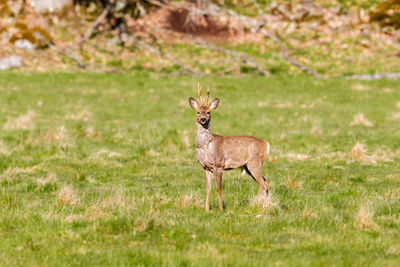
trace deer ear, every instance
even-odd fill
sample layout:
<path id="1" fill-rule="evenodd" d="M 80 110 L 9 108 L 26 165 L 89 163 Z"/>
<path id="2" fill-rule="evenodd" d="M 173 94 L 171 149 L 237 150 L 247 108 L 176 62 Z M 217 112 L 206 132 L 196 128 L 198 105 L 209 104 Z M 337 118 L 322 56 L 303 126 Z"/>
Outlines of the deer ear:
<path id="1" fill-rule="evenodd" d="M 209 107 L 211 110 L 215 110 L 217 108 L 220 101 L 220 100 L 221 99 L 217 98 L 215 99 L 210 103 Z"/>
<path id="2" fill-rule="evenodd" d="M 189 103 L 192 109 L 196 109 L 197 111 L 198 107 L 198 103 L 194 98 L 190 97 L 189 99 Z"/>

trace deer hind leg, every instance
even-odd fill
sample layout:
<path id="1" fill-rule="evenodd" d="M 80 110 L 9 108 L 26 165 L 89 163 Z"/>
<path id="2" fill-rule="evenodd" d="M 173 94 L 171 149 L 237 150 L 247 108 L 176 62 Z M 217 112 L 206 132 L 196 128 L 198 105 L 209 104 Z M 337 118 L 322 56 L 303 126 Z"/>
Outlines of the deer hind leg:
<path id="1" fill-rule="evenodd" d="M 250 161 L 246 166 L 248 171 L 251 176 L 259 185 L 260 190 L 261 194 L 265 196 L 266 198 L 268 195 L 268 184 L 264 177 L 263 177 L 261 172 L 262 164 L 256 161 Z"/>
<path id="2" fill-rule="evenodd" d="M 216 180 L 217 189 L 218 195 L 219 205 L 219 209 L 222 213 L 224 211 L 223 207 L 222 196 L 221 197 L 222 191 L 222 171 L 223 170 L 219 169 L 214 172 Z"/>

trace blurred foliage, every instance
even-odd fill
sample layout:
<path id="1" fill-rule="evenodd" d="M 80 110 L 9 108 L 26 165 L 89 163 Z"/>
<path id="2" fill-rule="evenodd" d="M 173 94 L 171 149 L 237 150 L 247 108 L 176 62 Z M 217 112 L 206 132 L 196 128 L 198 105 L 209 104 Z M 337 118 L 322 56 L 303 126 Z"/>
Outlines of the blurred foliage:
<path id="1" fill-rule="evenodd" d="M 102 11 L 110 3 L 113 7 L 113 12 L 119 15 L 127 15 L 131 17 L 136 18 L 146 15 L 152 7 L 159 6 L 165 1 L 153 0 L 121 0 L 117 1 L 97 0 L 74 0 L 73 2 L 74 6 L 79 6 L 79 10 L 80 10 L 86 13 L 98 13 Z"/>
<path id="2" fill-rule="evenodd" d="M 31 28 L 28 27 L 27 23 L 19 21 L 15 23 L 15 29 L 17 30 L 11 37 L 9 41 L 14 44 L 17 40 L 27 40 L 33 44 L 38 48 L 43 48 L 48 46 L 48 44 L 53 42 L 53 40 L 49 33 L 46 30 L 39 26 L 35 26 Z"/>
<path id="3" fill-rule="evenodd" d="M 377 22 L 382 26 L 390 26 L 394 27 L 399 30 L 400 26 L 400 1 L 398 0 L 388 0 L 382 2 L 373 9 L 370 11 L 370 15 L 371 21 Z"/>

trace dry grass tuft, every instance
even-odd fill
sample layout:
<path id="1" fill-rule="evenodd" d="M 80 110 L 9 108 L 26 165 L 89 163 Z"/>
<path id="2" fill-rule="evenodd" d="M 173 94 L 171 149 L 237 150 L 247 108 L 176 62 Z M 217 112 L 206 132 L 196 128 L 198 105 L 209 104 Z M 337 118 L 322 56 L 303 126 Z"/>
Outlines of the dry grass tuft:
<path id="1" fill-rule="evenodd" d="M 10 152 L 7 146 L 0 140 L 0 154 L 7 155 L 10 153 Z"/>
<path id="2" fill-rule="evenodd" d="M 393 152 L 387 151 L 383 149 L 380 148 L 375 151 L 376 152 L 372 155 L 371 159 L 373 159 L 375 161 L 392 162 L 393 162 L 393 159 L 391 157 L 395 156 Z"/>
<path id="3" fill-rule="evenodd" d="M 361 84 L 355 84 L 352 86 L 352 90 L 357 91 L 366 91 L 370 89 L 368 86 Z"/>
<path id="4" fill-rule="evenodd" d="M 394 120 L 400 120 L 400 113 L 396 113 L 392 114 L 392 115 L 391 119 Z"/>
<path id="5" fill-rule="evenodd" d="M 363 113 L 359 113 L 355 115 L 354 114 L 353 120 L 350 124 L 350 126 L 359 126 L 372 127 L 374 124 L 365 117 Z"/>
<path id="6" fill-rule="evenodd" d="M 1 175 L 0 177 L 2 177 L 6 179 L 7 180 L 9 180 L 16 177 L 20 174 L 23 173 L 27 174 L 32 173 L 36 170 L 39 169 L 39 166 L 37 165 L 34 166 L 25 168 L 14 168 L 10 167 L 5 170 Z"/>
<path id="7" fill-rule="evenodd" d="M 285 182 L 286 187 L 290 188 L 291 189 L 301 189 L 302 187 L 303 181 L 298 180 L 293 178 L 292 176 L 288 176 L 287 180 Z"/>
<path id="8" fill-rule="evenodd" d="M 274 209 L 279 207 L 279 203 L 270 195 L 266 198 L 262 195 L 259 194 L 251 199 L 249 205 L 250 206 L 255 207 L 259 209 L 264 211 L 265 210 Z"/>
<path id="9" fill-rule="evenodd" d="M 67 138 L 67 132 L 65 127 L 63 126 L 61 126 L 61 127 L 47 131 L 42 135 L 42 139 L 45 143 L 49 144 L 58 143 L 64 142 Z"/>
<path id="10" fill-rule="evenodd" d="M 40 186 L 45 186 L 47 184 L 51 183 L 55 183 L 57 179 L 56 174 L 52 173 L 50 174 L 49 174 L 47 178 L 43 179 L 41 178 L 37 179 L 37 184 Z"/>
<path id="11" fill-rule="evenodd" d="M 82 217 L 81 216 L 74 214 L 70 214 L 72 215 L 68 215 L 65 219 L 66 222 L 70 223 L 78 221 L 82 219 Z"/>
<path id="12" fill-rule="evenodd" d="M 258 106 L 261 107 L 268 106 L 269 104 L 269 102 L 267 101 L 263 101 L 265 102 L 258 102 Z"/>
<path id="13" fill-rule="evenodd" d="M 349 155 L 350 159 L 354 161 L 358 161 L 369 164 L 375 164 L 376 162 L 376 160 L 371 157 L 372 156 L 367 155 L 367 150 L 365 147 L 365 145 L 359 142 L 358 141 L 352 149 Z"/>
<path id="14" fill-rule="evenodd" d="M 74 194 L 73 189 L 71 186 L 64 186 L 60 191 L 57 197 L 56 201 L 58 204 L 67 205 L 77 205 L 79 202 L 79 198 Z"/>
<path id="15" fill-rule="evenodd" d="M 30 130 L 34 128 L 34 124 L 33 121 L 36 115 L 35 114 L 33 111 L 29 111 L 27 114 L 19 116 L 19 117 L 12 119 L 14 118 L 9 118 L 4 126 L 4 129 L 7 130 Z"/>
<path id="16" fill-rule="evenodd" d="M 318 124 L 314 124 L 316 125 L 313 125 L 310 131 L 310 134 L 313 135 L 321 135 L 323 133 L 320 125 Z"/>
<path id="17" fill-rule="evenodd" d="M 107 210 L 108 209 L 114 210 L 119 209 L 136 209 L 137 207 L 136 203 L 134 198 L 127 199 L 123 198 L 123 194 L 122 190 L 120 190 L 117 196 L 111 197 L 104 200 L 100 203 L 100 205 L 103 209 Z"/>
<path id="18" fill-rule="evenodd" d="M 152 149 L 151 148 L 148 152 L 147 150 L 147 155 L 151 156 L 152 157 L 157 157 L 161 154 L 160 153 Z"/>
<path id="19" fill-rule="evenodd" d="M 364 230 L 374 230 L 376 226 L 376 225 L 373 220 L 373 210 L 368 206 L 370 205 L 362 205 L 359 209 L 355 217 L 355 224 L 356 228 Z"/>
<path id="20" fill-rule="evenodd" d="M 98 139 L 102 137 L 102 134 L 98 131 L 97 131 L 95 127 L 91 126 L 88 126 L 85 130 L 84 135 L 85 133 L 85 137 L 91 139 L 89 138 L 93 138 Z"/>
<path id="21" fill-rule="evenodd" d="M 191 144 L 189 136 L 188 137 L 189 131 L 185 130 L 185 132 L 184 130 L 182 134 L 183 136 L 183 143 L 184 145 L 188 150 L 191 146 Z"/>
<path id="22" fill-rule="evenodd" d="M 389 247 L 387 251 L 388 254 L 393 254 L 391 255 L 399 256 L 400 254 L 400 249 L 397 247 L 392 245 L 392 246 Z"/>
<path id="23" fill-rule="evenodd" d="M 366 153 L 367 151 L 363 144 L 359 142 L 358 141 L 352 149 L 350 153 L 350 158 L 354 160 L 363 160 L 367 157 Z"/>
<path id="24" fill-rule="evenodd" d="M 400 191 L 395 189 L 392 189 L 392 190 L 386 193 L 384 197 L 386 198 L 384 199 L 393 200 L 400 201 Z"/>
<path id="25" fill-rule="evenodd" d="M 186 208 L 190 206 L 202 207 L 202 202 L 200 198 L 192 193 L 190 193 L 179 198 L 176 203 L 176 206 L 182 208 Z"/>
<path id="26" fill-rule="evenodd" d="M 98 156 L 105 155 L 110 158 L 117 157 L 122 157 L 122 154 L 118 152 L 112 151 L 110 151 L 106 149 L 101 149 L 103 150 L 100 150 L 94 155 Z"/>
<path id="27" fill-rule="evenodd" d="M 292 160 L 303 161 L 311 158 L 311 156 L 306 154 L 300 154 L 292 153 L 288 153 L 286 156 L 287 158 Z"/>
<path id="28" fill-rule="evenodd" d="M 316 213 L 312 212 L 308 207 L 304 207 L 303 212 L 302 210 L 301 216 L 305 218 L 313 219 L 318 217 Z"/>
<path id="29" fill-rule="evenodd" d="M 292 107 L 292 103 L 290 102 L 286 102 L 282 103 L 279 103 L 274 106 L 277 108 L 288 108 Z"/>
<path id="30" fill-rule="evenodd" d="M 107 215 L 99 206 L 95 205 L 89 207 L 85 212 L 84 218 L 90 221 L 97 220 L 106 216 Z"/>
<path id="31" fill-rule="evenodd" d="M 91 120 L 93 116 L 92 115 L 90 111 L 89 112 L 86 108 L 75 114 L 70 114 L 66 116 L 66 119 L 78 121 L 82 121 L 87 122 Z"/>
<path id="32" fill-rule="evenodd" d="M 47 212 L 43 214 L 42 213 L 42 218 L 45 220 L 58 220 L 60 217 L 58 213 L 55 211 L 51 210 Z"/>

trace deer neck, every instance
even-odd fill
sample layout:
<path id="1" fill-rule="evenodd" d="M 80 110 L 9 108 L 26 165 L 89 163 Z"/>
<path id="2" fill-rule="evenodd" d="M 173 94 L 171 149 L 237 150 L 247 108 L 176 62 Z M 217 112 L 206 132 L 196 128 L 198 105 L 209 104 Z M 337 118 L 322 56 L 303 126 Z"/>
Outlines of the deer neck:
<path id="1" fill-rule="evenodd" d="M 212 141 L 213 143 L 214 138 L 212 133 L 211 133 L 209 125 L 205 126 L 202 125 L 198 123 L 196 123 L 198 130 L 197 129 L 196 140 L 196 148 L 207 148 Z"/>

